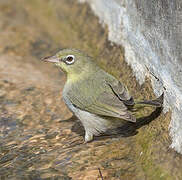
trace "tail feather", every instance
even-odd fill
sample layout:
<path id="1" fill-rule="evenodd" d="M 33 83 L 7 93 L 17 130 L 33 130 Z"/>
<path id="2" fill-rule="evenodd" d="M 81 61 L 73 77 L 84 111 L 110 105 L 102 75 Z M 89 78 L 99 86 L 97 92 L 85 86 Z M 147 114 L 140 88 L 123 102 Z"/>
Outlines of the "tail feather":
<path id="1" fill-rule="evenodd" d="M 162 95 L 156 99 L 154 100 L 147 100 L 135 102 L 135 105 L 152 106 L 158 107 L 162 107 L 163 103 L 164 92 L 163 94 L 162 92 Z"/>

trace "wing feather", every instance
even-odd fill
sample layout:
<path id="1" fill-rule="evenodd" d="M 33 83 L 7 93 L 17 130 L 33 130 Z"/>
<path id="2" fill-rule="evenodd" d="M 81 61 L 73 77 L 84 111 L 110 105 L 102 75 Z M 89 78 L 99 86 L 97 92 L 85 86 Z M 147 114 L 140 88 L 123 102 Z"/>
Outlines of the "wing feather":
<path id="1" fill-rule="evenodd" d="M 103 116 L 107 116 L 120 118 L 129 121 L 136 122 L 136 118 L 129 112 L 127 107 L 127 103 L 130 104 L 134 103 L 126 88 L 117 80 L 115 79 L 111 81 L 105 80 L 103 80 L 100 84 L 98 88 L 98 82 L 94 84 L 94 81 L 87 81 L 87 87 L 74 86 L 68 91 L 68 95 L 69 99 L 73 105 L 74 105 L 78 108 L 89 112 L 92 113 Z M 75 95 L 76 93 L 77 97 Z"/>

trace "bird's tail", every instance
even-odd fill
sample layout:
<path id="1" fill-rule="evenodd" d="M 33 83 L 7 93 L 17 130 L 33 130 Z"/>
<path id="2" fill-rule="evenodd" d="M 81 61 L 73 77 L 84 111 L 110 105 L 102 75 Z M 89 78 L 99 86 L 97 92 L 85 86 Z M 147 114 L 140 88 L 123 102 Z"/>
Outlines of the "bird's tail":
<path id="1" fill-rule="evenodd" d="M 139 101 L 135 101 L 134 108 L 138 108 L 136 109 L 149 106 L 156 107 L 162 107 L 163 105 L 163 101 L 164 93 L 161 93 L 163 94 L 159 97 L 153 100 L 147 100 Z"/>

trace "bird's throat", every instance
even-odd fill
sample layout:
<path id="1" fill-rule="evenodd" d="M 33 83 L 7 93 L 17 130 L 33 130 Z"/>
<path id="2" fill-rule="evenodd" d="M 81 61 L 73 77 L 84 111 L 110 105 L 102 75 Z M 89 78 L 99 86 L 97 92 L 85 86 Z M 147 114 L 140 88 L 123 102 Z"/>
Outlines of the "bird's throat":
<path id="1" fill-rule="evenodd" d="M 84 71 L 82 71 L 82 72 L 78 74 L 74 73 L 69 74 L 68 72 L 67 77 L 67 82 L 71 82 L 72 83 L 83 80 L 84 79 L 88 77 L 88 74 Z"/>

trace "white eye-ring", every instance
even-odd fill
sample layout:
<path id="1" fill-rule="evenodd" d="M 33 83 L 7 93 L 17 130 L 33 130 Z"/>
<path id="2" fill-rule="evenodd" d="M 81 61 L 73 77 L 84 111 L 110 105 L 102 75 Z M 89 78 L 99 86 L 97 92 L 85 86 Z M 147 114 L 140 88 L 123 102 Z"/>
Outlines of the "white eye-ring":
<path id="1" fill-rule="evenodd" d="M 75 61 L 75 57 L 72 55 L 68 55 L 66 58 L 65 62 L 67 63 L 65 64 L 69 64 L 69 65 L 74 63 Z"/>

